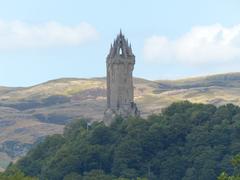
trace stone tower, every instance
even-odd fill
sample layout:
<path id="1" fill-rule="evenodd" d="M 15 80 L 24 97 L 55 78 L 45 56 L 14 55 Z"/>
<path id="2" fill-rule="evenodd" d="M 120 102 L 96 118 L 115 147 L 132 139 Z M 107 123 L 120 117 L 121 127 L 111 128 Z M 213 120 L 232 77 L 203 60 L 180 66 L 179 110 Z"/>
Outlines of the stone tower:
<path id="1" fill-rule="evenodd" d="M 135 103 L 134 102 L 134 96 L 133 79 L 132 74 L 134 67 L 135 61 L 135 57 L 132 51 L 131 45 L 129 45 L 127 41 L 121 31 L 117 37 L 114 42 L 111 46 L 109 54 L 108 54 L 106 63 L 107 69 L 107 108 L 104 114 L 104 120 L 105 124 L 109 125 L 116 116 L 120 116 L 126 118 L 132 116 L 139 116 L 139 112 Z"/>

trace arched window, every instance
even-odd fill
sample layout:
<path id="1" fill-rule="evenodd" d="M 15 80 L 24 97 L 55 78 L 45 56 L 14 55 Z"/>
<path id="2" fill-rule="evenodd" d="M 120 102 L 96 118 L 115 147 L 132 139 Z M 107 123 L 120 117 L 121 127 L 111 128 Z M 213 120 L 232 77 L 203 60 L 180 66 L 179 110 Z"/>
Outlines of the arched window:
<path id="1" fill-rule="evenodd" d="M 119 49 L 119 54 L 122 55 L 123 53 L 123 51 L 121 47 Z"/>

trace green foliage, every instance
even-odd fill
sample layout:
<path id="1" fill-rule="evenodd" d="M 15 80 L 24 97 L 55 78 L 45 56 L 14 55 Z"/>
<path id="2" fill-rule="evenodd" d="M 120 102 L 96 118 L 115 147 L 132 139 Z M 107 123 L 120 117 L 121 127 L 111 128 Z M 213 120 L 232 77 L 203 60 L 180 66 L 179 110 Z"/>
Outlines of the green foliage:
<path id="1" fill-rule="evenodd" d="M 240 180 L 240 171 L 239 166 L 240 168 L 240 154 L 236 154 L 238 155 L 235 155 L 231 161 L 232 164 L 234 168 L 234 175 L 230 176 L 225 172 L 222 172 L 218 178 L 218 180 Z"/>
<path id="2" fill-rule="evenodd" d="M 41 173 L 44 165 L 46 161 L 45 160 L 53 156 L 54 156 L 55 152 L 61 147 L 65 140 L 61 135 L 52 135 L 54 136 L 47 137 L 43 143 L 41 143 L 34 149 L 29 152 L 26 157 L 25 157 L 21 160 L 18 163 L 19 167 L 25 167 L 21 169 L 23 172 L 31 176 L 35 176 L 40 173 Z"/>
<path id="3" fill-rule="evenodd" d="M 226 171 L 218 178 L 228 178 L 228 174 L 237 173 L 238 169 L 230 164 L 238 164 L 240 158 L 231 161 L 232 157 L 240 152 L 240 108 L 231 104 L 222 106 L 218 108 L 212 105 L 194 104 L 187 102 L 180 102 L 173 104 L 164 110 L 162 114 L 158 115 L 152 115 L 146 119 L 136 118 L 132 118 L 125 120 L 119 117 L 116 120 L 110 127 L 106 127 L 103 123 L 94 123 L 90 126 L 87 125 L 87 121 L 83 120 L 76 121 L 66 126 L 64 134 L 51 136 L 28 153 L 26 157 L 22 158 L 15 166 L 27 175 L 39 177 L 40 180 L 66 180 L 77 179 L 81 180 L 110 179 L 129 179 L 170 180 L 190 180 L 194 179 L 201 180 L 211 180 L 216 179 L 221 172 Z"/>
<path id="4" fill-rule="evenodd" d="M 26 176 L 18 169 L 15 167 L 9 167 L 8 171 L 5 173 L 0 173 L 0 180 L 38 180 L 38 178 Z"/>

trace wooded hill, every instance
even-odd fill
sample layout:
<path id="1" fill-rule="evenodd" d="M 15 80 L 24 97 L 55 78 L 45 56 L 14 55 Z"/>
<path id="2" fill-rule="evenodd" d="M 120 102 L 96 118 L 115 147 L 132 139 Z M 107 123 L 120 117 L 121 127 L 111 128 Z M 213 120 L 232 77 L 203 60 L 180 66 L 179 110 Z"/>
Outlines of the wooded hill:
<path id="1" fill-rule="evenodd" d="M 65 124 L 75 119 L 85 118 L 89 118 L 93 121 L 101 120 L 106 105 L 105 88 L 105 78 L 82 79 L 72 78 L 65 78 L 63 79 L 54 80 L 34 86 L 21 88 L 0 87 L 0 169 L 6 167 L 10 161 L 15 160 L 21 156 L 25 155 L 34 145 L 34 143 L 41 141 L 45 136 L 58 133 L 62 134 Z M 196 103 L 210 103 L 218 106 L 229 103 L 240 105 L 240 73 L 225 74 L 171 81 L 153 81 L 137 78 L 134 79 L 135 93 L 135 100 L 141 112 L 141 115 L 145 118 L 153 113 L 160 113 L 162 109 L 174 102 L 183 100 L 187 100 Z"/>
<path id="2" fill-rule="evenodd" d="M 235 171 L 231 163 L 231 159 L 240 152 L 240 107 L 230 104 L 218 107 L 213 105 L 195 104 L 186 101 L 173 104 L 167 108 L 160 115 L 152 115 L 146 119 L 136 118 L 132 118 L 125 120 L 118 118 L 110 127 L 106 127 L 103 123 L 94 123 L 88 128 L 85 120 L 81 120 L 75 121 L 67 125 L 63 135 L 54 135 L 47 138 L 33 149 L 15 165 L 10 166 L 7 171 L 16 168 L 29 176 L 33 176 L 38 177 L 42 180 L 63 180 L 77 179 L 90 180 L 102 178 L 103 179 L 111 179 L 124 178 L 128 179 L 137 178 L 146 178 L 152 180 L 197 180 L 214 180 L 224 171 L 231 174 Z"/>

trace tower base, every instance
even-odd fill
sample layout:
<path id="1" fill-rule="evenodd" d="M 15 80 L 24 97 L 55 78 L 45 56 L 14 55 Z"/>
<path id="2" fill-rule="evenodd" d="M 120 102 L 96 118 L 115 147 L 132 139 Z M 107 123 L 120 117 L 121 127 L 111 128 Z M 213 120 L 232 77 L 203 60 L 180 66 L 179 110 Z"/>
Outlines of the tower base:
<path id="1" fill-rule="evenodd" d="M 140 116 L 140 112 L 137 107 L 135 103 L 131 103 L 130 107 L 129 105 L 122 106 L 122 108 L 114 109 L 109 108 L 105 110 L 104 114 L 104 118 L 103 120 L 105 124 L 105 125 L 109 126 L 115 119 L 115 118 L 119 116 L 125 119 L 129 118 L 130 117 L 138 117 Z"/>

